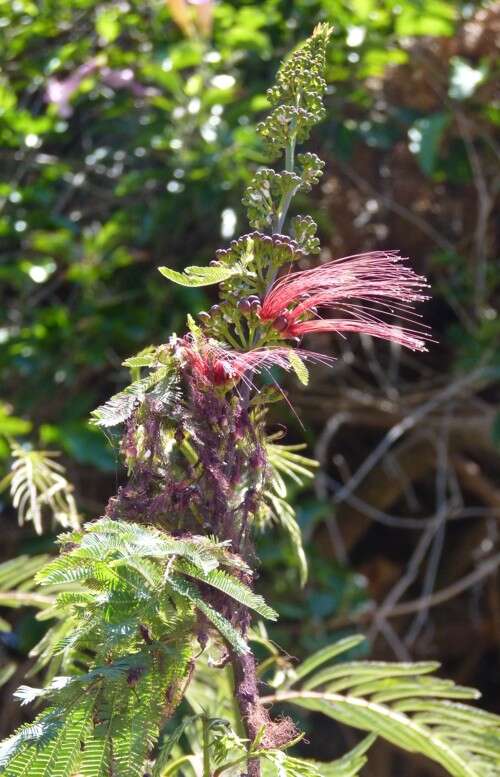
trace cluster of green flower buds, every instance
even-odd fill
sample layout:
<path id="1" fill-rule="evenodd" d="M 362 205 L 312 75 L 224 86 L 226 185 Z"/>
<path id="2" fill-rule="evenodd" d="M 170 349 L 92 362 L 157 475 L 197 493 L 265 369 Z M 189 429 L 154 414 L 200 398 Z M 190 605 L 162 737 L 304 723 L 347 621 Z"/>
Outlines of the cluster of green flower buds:
<path id="1" fill-rule="evenodd" d="M 307 192 L 318 182 L 324 167 L 324 162 L 314 153 L 305 153 L 297 155 L 297 161 L 300 167 L 298 173 L 287 170 L 279 172 L 269 168 L 262 168 L 258 170 L 245 192 L 242 201 L 247 208 L 248 219 L 252 226 L 258 229 L 270 228 L 276 222 L 283 199 L 288 195 L 293 196 L 300 190 Z"/>
<path id="2" fill-rule="evenodd" d="M 273 159 L 281 149 L 286 147 L 292 136 L 301 142 L 309 136 L 311 127 L 323 119 L 325 112 L 322 99 L 326 89 L 326 83 L 323 77 L 325 67 L 326 49 L 332 30 L 329 24 L 319 24 L 310 39 L 284 62 L 278 72 L 275 86 L 268 90 L 267 95 L 271 105 L 276 106 L 269 116 L 256 127 L 264 139 Z"/>
<path id="3" fill-rule="evenodd" d="M 198 315 L 199 321 L 205 324 L 213 323 L 219 318 L 223 316 L 223 305 L 219 304 L 213 304 L 207 313 L 207 311 L 200 311 Z"/>
<path id="4" fill-rule="evenodd" d="M 224 267 L 233 268 L 237 265 L 242 266 L 244 272 L 221 283 L 221 290 L 224 298 L 231 293 L 237 293 L 239 297 L 251 294 L 256 291 L 264 291 L 269 266 L 278 268 L 288 263 L 297 261 L 306 256 L 306 252 L 298 240 L 294 239 L 287 235 L 277 234 L 267 235 L 259 231 L 254 231 L 232 241 L 227 249 L 219 249 L 210 265 L 214 267 Z"/>
<path id="5" fill-rule="evenodd" d="M 302 180 L 300 176 L 293 172 L 287 171 L 278 172 L 269 168 L 260 168 L 245 191 L 242 202 L 247 208 L 248 219 L 251 225 L 259 229 L 263 229 L 271 227 L 277 216 L 281 199 L 285 195 L 290 192 L 292 195 L 301 188 Z"/>
<path id="6" fill-rule="evenodd" d="M 293 236 L 302 249 L 307 254 L 318 254 L 320 251 L 320 240 L 316 235 L 317 229 L 317 225 L 310 215 L 296 215 L 291 222 L 291 228 Z"/>
<path id="7" fill-rule="evenodd" d="M 316 154 L 309 152 L 308 152 L 297 155 L 297 161 L 301 168 L 299 175 L 301 180 L 301 190 L 307 193 L 311 190 L 312 187 L 318 183 L 323 172 L 325 164 Z"/>
<path id="8" fill-rule="evenodd" d="M 310 216 L 295 216 L 291 223 L 292 237 L 282 234 L 288 210 L 293 197 L 300 191 L 307 192 L 320 180 L 324 164 L 315 153 L 294 154 L 296 142 L 306 139 L 312 125 L 320 120 L 323 112 L 322 101 L 326 86 L 322 75 L 325 64 L 325 50 L 332 29 L 327 25 L 319 25 L 311 38 L 282 65 L 277 75 L 277 85 L 269 91 L 269 99 L 274 108 L 271 114 L 259 127 L 269 149 L 274 152 L 286 148 L 285 170 L 277 171 L 266 167 L 259 170 L 245 192 L 243 203 L 247 207 L 249 222 L 255 230 L 232 241 L 227 248 L 218 250 L 211 264 L 220 284 L 220 303 L 199 314 L 199 320 L 206 335 L 228 343 L 235 349 L 254 343 L 257 332 L 264 323 L 266 344 L 294 336 L 289 324 L 306 320 L 316 314 L 309 309 L 294 315 L 294 307 L 287 307 L 273 316 L 266 315 L 264 300 L 280 269 L 310 254 L 319 252 L 319 241 L 316 235 L 317 226 Z"/>
<path id="9" fill-rule="evenodd" d="M 268 115 L 264 121 L 258 123 L 256 129 L 263 139 L 270 159 L 276 159 L 282 150 L 286 148 L 292 138 L 302 143 L 308 138 L 311 127 L 317 122 L 306 109 L 287 105 L 279 105 Z"/>
<path id="10" fill-rule="evenodd" d="M 206 336 L 223 341 L 229 341 L 234 346 L 239 346 L 247 342 L 251 328 L 255 329 L 260 324 L 261 298 L 254 294 L 243 296 L 239 295 L 237 291 L 233 290 L 220 303 L 212 305 L 208 311 L 201 311 L 198 315 L 198 319 Z"/>

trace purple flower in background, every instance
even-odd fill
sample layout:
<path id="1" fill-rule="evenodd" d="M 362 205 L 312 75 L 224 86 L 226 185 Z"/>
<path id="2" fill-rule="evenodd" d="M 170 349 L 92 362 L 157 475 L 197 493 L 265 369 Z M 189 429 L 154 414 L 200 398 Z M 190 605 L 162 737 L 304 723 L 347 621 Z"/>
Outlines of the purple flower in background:
<path id="1" fill-rule="evenodd" d="M 47 84 L 45 94 L 45 98 L 47 102 L 56 106 L 60 115 L 65 118 L 71 116 L 73 110 L 70 104 L 70 100 L 72 96 L 79 87 L 83 80 L 96 71 L 99 67 L 99 62 L 98 58 L 93 58 L 78 67 L 65 79 L 49 78 Z"/>
<path id="2" fill-rule="evenodd" d="M 125 88 L 130 90 L 134 96 L 140 97 L 147 96 L 153 96 L 159 93 L 157 90 L 150 87 L 146 87 L 137 81 L 131 68 L 116 69 L 112 69 L 108 67 L 102 67 L 100 71 L 102 82 L 113 89 L 120 89 Z"/>
<path id="3" fill-rule="evenodd" d="M 83 80 L 93 73 L 97 73 L 102 83 L 113 89 L 128 89 L 135 97 L 154 96 L 159 92 L 151 87 L 146 87 L 136 80 L 134 72 L 131 68 L 113 69 L 103 65 L 102 58 L 94 57 L 78 67 L 65 79 L 50 78 L 47 83 L 45 94 L 45 98 L 48 103 L 55 105 L 60 116 L 66 118 L 72 115 L 73 109 L 70 103 L 71 98 L 80 86 Z"/>

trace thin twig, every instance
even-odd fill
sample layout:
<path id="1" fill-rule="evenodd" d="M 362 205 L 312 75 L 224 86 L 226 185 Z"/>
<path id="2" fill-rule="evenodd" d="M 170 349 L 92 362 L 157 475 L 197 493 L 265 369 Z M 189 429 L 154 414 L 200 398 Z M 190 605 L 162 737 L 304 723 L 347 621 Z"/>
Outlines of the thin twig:
<path id="1" fill-rule="evenodd" d="M 436 484 L 436 496 L 437 514 L 439 518 L 424 577 L 422 592 L 422 598 L 428 597 L 433 591 L 446 536 L 448 469 L 448 457 L 449 425 L 450 411 L 448 410 L 443 426 L 443 434 L 437 437 L 436 441 L 437 455 Z M 405 640 L 405 645 L 413 645 L 426 621 L 428 613 L 426 609 L 422 609 L 418 613 L 407 634 Z"/>
<path id="2" fill-rule="evenodd" d="M 334 502 L 338 504 L 344 501 L 348 495 L 352 494 L 373 468 L 383 457 L 392 446 L 407 432 L 412 429 L 430 413 L 440 405 L 483 380 L 489 372 L 483 368 L 479 368 L 471 373 L 459 378 L 433 397 L 410 413 L 398 423 L 392 427 L 379 444 L 363 462 L 351 479 L 334 497 Z"/>
<path id="3" fill-rule="evenodd" d="M 407 569 L 406 573 L 402 576 L 391 590 L 381 605 L 374 614 L 374 621 L 369 633 L 369 638 L 373 641 L 383 621 L 401 597 L 416 579 L 418 572 L 436 532 L 436 526 L 429 526 L 422 534 L 408 563 Z"/>
<path id="4" fill-rule="evenodd" d="M 385 613 L 385 618 L 391 619 L 408 615 L 440 605 L 456 597 L 496 571 L 500 565 L 500 552 L 482 562 L 475 570 L 446 587 L 429 595 L 395 605 Z M 327 625 L 331 628 L 340 628 L 350 624 L 368 622 L 376 617 L 377 609 L 371 609 L 330 620 Z"/>
<path id="5" fill-rule="evenodd" d="M 372 186 L 365 178 L 355 171 L 353 167 L 336 158 L 335 163 L 353 183 L 357 186 L 359 190 L 369 195 L 378 201 L 384 204 L 387 208 L 415 226 L 441 248 L 446 251 L 454 251 L 455 247 L 440 232 L 419 216 L 390 197 L 381 193 Z"/>

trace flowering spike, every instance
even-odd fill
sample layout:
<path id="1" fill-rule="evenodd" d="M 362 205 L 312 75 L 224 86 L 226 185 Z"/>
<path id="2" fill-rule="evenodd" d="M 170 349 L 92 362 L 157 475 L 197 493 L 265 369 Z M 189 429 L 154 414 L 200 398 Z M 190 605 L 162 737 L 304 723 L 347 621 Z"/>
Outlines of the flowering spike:
<path id="1" fill-rule="evenodd" d="M 312 126 L 320 121 L 324 117 L 325 111 L 322 100 L 326 87 L 324 76 L 327 45 L 333 29 L 329 24 L 318 24 L 314 30 L 313 35 L 282 64 L 277 74 L 275 86 L 268 90 L 267 95 L 271 105 L 276 106 L 270 116 L 257 127 L 265 141 L 271 156 L 286 147 L 292 138 L 302 141 L 308 137 Z"/>
<path id="2" fill-rule="evenodd" d="M 279 172 L 265 168 L 256 174 L 245 196 L 250 222 L 258 230 L 231 241 L 229 247 L 218 251 L 208 267 L 189 266 L 182 272 L 165 267 L 158 269 L 168 280 L 188 288 L 219 285 L 220 300 L 195 318 L 187 316 L 187 334 L 145 350 L 123 363 L 132 369 L 133 382 L 98 410 L 95 417 L 100 426 L 125 425 L 120 447 L 129 475 L 108 503 L 105 520 L 91 525 L 62 539 L 66 555 L 51 565 L 58 582 L 83 580 L 85 608 L 80 600 L 60 601 L 64 619 L 72 606 L 75 629 L 69 657 L 87 652 L 90 621 L 98 638 L 95 655 L 106 662 L 80 677 L 87 716 L 78 723 L 78 732 L 95 740 L 93 728 L 109 724 L 107 709 L 117 700 L 118 718 L 113 730 L 123 753 L 131 754 L 129 731 L 136 729 L 145 746 L 127 773 L 145 774 L 153 740 L 140 730 L 151 709 L 154 718 L 148 732 L 157 731 L 179 706 L 198 657 L 215 637 L 233 665 L 234 692 L 245 737 L 237 742 L 238 758 L 227 763 L 238 764 L 248 777 L 262 777 L 260 758 L 273 753 L 285 768 L 283 749 L 301 739 L 289 718 L 273 720 L 261 699 L 255 659 L 247 644 L 252 609 L 267 618 L 275 614 L 252 589 L 254 556 L 252 528 L 277 523 L 290 534 L 302 583 L 306 569 L 300 530 L 287 496 L 286 479 L 301 483 L 315 465 L 295 452 L 298 447 L 275 444 L 281 433 L 268 435 L 266 424 L 268 407 L 278 397 L 288 400 L 277 384 L 256 390 L 254 377 L 275 367 L 294 372 L 304 387 L 309 383 L 308 362 L 330 366 L 333 358 L 299 348 L 302 335 L 318 332 L 360 332 L 422 351 L 427 336 L 411 306 L 424 298 L 425 281 L 411 270 L 397 252 L 377 252 L 348 257 L 306 271 L 290 272 L 294 262 L 320 250 L 315 225 L 310 216 L 294 216 L 289 237 L 285 225 L 292 198 L 299 191 L 307 192 L 319 179 L 324 165 L 314 153 L 296 154 L 296 146 L 323 115 L 324 69 L 331 27 L 319 24 L 312 37 L 283 64 L 269 96 L 274 111 L 259 127 L 269 151 L 285 150 L 285 169 Z M 59 109 L 68 111 L 71 93 L 85 75 L 97 69 L 117 86 L 124 85 L 125 71 L 105 70 L 96 57 L 59 85 Z M 67 695 L 58 687 L 55 707 L 48 710 L 47 725 L 83 711 L 74 707 L 75 687 L 72 677 Z M 19 774 L 14 765 L 30 763 L 32 774 L 45 772 L 45 744 L 38 752 L 22 750 L 9 774 Z M 121 566 L 120 591 L 116 591 L 116 574 L 104 576 L 101 556 L 111 567 Z M 201 8 L 210 16 L 211 0 L 190 0 Z M 190 22 L 182 1 L 169 3 Z M 247 763 L 240 757 L 243 744 L 248 742 Z M 92 753 L 82 738 L 79 754 Z M 139 702 L 138 717 L 122 717 L 135 708 Z M 19 733 L 14 739 L 23 747 L 28 744 Z M 321 318 L 319 312 L 330 309 L 332 318 Z M 74 774 L 74 757 L 64 775 Z M 286 266 L 288 273 L 274 281 Z"/>

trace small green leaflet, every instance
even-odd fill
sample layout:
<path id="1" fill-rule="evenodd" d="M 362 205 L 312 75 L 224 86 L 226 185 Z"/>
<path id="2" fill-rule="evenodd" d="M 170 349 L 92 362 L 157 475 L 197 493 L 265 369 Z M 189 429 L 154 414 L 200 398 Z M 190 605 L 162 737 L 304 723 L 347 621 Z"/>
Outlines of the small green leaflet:
<path id="1" fill-rule="evenodd" d="M 175 374 L 171 370 L 170 364 L 159 368 L 144 378 L 137 379 L 122 391 L 114 395 L 104 404 L 92 411 L 91 424 L 103 427 L 110 427 L 126 421 L 131 415 L 137 402 L 142 402 L 147 391 L 151 390 L 162 403 L 167 404 L 175 395 Z M 151 358 L 146 356 L 138 356 L 127 360 L 124 364 L 134 369 L 139 368 L 137 364 L 130 364 L 135 358 L 140 359 Z"/>
<path id="2" fill-rule="evenodd" d="M 294 350 L 289 350 L 288 354 L 288 358 L 291 366 L 297 377 L 301 383 L 305 386 L 307 386 L 309 382 L 309 372 L 307 367 L 301 358 L 297 354 Z"/>
<path id="3" fill-rule="evenodd" d="M 233 275 L 239 272 L 236 268 L 220 267 L 204 266 L 206 267 L 191 266 L 187 267 L 183 273 L 176 271 L 164 266 L 158 268 L 161 274 L 173 282 L 186 287 L 199 287 L 216 284 L 226 280 Z"/>
<path id="4" fill-rule="evenodd" d="M 202 338 L 202 331 L 200 327 L 196 323 L 191 314 L 187 313 L 187 324 L 189 329 L 195 340 Z"/>
<path id="5" fill-rule="evenodd" d="M 156 355 L 155 353 L 150 353 L 146 354 L 141 354 L 131 357 L 127 358 L 121 365 L 131 368 L 144 367 L 150 367 L 155 363 Z"/>

